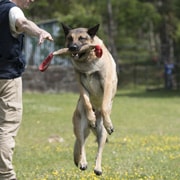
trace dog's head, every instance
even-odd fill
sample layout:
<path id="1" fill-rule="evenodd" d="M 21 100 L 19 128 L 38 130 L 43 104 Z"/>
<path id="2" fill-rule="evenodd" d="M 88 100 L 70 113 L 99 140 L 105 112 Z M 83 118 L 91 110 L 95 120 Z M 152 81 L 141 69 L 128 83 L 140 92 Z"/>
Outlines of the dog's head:
<path id="1" fill-rule="evenodd" d="M 62 24 L 62 27 L 64 31 L 65 37 L 66 40 L 65 45 L 69 50 L 71 53 L 74 60 L 82 61 L 83 60 L 87 58 L 89 54 L 90 50 L 82 51 L 80 53 L 80 49 L 85 45 L 92 44 L 94 40 L 94 38 L 99 28 L 99 24 L 93 27 L 88 29 L 89 28 L 79 28 L 73 29 L 69 27 L 64 24 Z"/>

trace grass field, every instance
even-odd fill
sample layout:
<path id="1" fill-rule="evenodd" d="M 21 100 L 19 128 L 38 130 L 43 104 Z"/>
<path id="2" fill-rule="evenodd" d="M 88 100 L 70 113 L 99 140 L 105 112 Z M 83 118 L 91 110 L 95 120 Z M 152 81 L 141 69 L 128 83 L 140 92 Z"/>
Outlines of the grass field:
<path id="1" fill-rule="evenodd" d="M 180 92 L 174 91 L 157 91 L 147 92 L 142 89 L 137 89 L 131 90 L 119 90 L 115 98 L 111 117 L 116 131 L 109 137 L 109 141 L 106 145 L 103 154 L 102 166 L 103 168 L 103 175 L 99 177 L 94 175 L 93 171 L 95 158 L 97 147 L 94 136 L 90 135 L 86 145 L 88 168 L 86 171 L 81 171 L 74 166 L 72 153 L 73 151 L 74 138 L 71 118 L 79 95 L 68 93 L 56 94 L 24 93 L 24 113 L 22 125 L 16 140 L 16 147 L 14 157 L 14 164 L 17 174 L 18 180 L 99 180 L 180 180 Z"/>

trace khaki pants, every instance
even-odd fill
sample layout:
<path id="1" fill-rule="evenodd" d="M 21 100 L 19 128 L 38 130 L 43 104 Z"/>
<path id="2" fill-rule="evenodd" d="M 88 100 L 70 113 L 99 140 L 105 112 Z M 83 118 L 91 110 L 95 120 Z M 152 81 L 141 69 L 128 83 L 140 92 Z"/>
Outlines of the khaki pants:
<path id="1" fill-rule="evenodd" d="M 18 131 L 22 117 L 22 80 L 20 76 L 19 78 L 11 79 L 10 80 L 0 79 L 0 180 L 8 180 L 15 179 L 16 177 L 13 167 L 12 162 L 13 151 L 15 146 L 15 141 L 14 139 Z"/>

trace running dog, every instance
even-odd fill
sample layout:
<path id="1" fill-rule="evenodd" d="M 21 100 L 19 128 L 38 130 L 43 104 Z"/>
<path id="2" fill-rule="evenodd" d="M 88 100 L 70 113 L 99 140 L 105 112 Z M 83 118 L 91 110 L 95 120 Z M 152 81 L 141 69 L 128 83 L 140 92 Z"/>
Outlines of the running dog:
<path id="1" fill-rule="evenodd" d="M 74 133 L 76 138 L 74 146 L 74 163 L 82 170 L 87 170 L 87 163 L 85 149 L 85 142 L 91 130 L 96 136 L 98 145 L 98 149 L 94 171 L 97 176 L 102 174 L 101 162 L 103 149 L 106 142 L 107 136 L 112 134 L 114 130 L 113 125 L 111 121 L 110 115 L 112 107 L 113 98 L 115 95 L 117 87 L 117 80 L 116 65 L 114 60 L 112 56 L 108 50 L 105 46 L 103 42 L 96 34 L 99 28 L 99 24 L 91 28 L 77 28 L 73 29 L 66 25 L 62 24 L 65 36 L 65 45 L 70 53 L 72 62 L 77 78 L 79 86 L 80 95 L 75 111 L 73 115 L 73 121 Z M 96 45 L 100 46 L 102 51 L 102 56 L 97 56 L 93 48 L 87 48 L 81 52 L 82 47 L 87 45 L 91 46 Z"/>

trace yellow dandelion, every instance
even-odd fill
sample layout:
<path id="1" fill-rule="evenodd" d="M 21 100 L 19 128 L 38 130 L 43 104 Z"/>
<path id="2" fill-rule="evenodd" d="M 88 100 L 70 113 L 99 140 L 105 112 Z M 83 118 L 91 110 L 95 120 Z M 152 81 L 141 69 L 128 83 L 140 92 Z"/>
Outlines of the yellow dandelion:
<path id="1" fill-rule="evenodd" d="M 55 170 L 51 173 L 55 176 L 58 176 L 59 172 L 56 170 Z"/>

